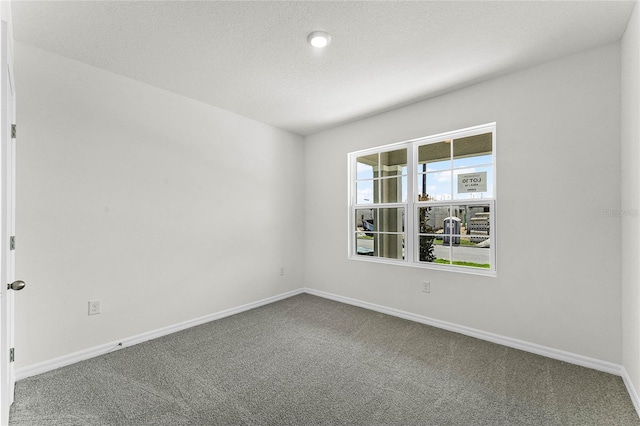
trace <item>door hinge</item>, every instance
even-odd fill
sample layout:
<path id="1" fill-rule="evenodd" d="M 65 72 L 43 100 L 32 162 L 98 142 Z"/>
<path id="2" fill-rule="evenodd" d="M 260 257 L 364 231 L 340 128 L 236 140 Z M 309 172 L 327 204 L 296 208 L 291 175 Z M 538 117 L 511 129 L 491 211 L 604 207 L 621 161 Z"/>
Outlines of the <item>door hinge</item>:
<path id="1" fill-rule="evenodd" d="M 15 236 L 11 236 L 10 239 L 10 250 L 15 250 Z"/>
<path id="2" fill-rule="evenodd" d="M 9 355 L 9 360 L 10 362 L 14 362 L 15 358 L 15 350 L 14 348 L 10 348 Z"/>
<path id="3" fill-rule="evenodd" d="M 16 124 L 12 124 L 11 129 L 11 138 L 14 139 L 16 138 L 17 131 L 17 127 Z"/>

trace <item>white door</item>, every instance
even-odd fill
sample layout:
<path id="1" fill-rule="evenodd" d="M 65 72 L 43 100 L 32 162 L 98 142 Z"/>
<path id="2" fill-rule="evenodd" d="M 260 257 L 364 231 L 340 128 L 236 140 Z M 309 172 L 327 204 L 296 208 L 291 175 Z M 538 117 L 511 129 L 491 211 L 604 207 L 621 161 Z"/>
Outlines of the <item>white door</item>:
<path id="1" fill-rule="evenodd" d="M 14 130 L 15 98 L 12 64 L 12 56 L 8 41 L 8 24 L 1 20 L 0 37 L 0 156 L 0 425 L 8 424 L 9 408 L 13 402 L 15 381 L 13 366 L 13 296 L 16 290 L 20 289 L 25 285 L 20 281 L 15 281 L 14 273 L 15 257 L 14 241 L 15 229 L 15 136 Z"/>

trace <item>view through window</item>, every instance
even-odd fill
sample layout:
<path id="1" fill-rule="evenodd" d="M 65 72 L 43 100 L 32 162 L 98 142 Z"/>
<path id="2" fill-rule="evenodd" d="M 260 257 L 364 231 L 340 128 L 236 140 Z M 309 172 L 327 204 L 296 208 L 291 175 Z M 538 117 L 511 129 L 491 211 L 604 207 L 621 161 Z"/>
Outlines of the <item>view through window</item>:
<path id="1" fill-rule="evenodd" d="M 350 164 L 350 228 L 349 256 L 356 259 L 483 273 L 495 273 L 495 123 L 349 154 Z"/>

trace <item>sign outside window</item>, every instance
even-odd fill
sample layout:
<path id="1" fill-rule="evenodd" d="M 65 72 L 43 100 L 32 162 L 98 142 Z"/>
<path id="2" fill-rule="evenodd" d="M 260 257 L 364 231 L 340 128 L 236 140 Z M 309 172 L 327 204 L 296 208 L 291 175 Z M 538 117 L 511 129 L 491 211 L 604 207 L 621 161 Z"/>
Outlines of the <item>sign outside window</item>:
<path id="1" fill-rule="evenodd" d="M 487 172 L 479 172 L 478 173 L 474 173 L 458 174 L 458 193 L 487 192 Z"/>

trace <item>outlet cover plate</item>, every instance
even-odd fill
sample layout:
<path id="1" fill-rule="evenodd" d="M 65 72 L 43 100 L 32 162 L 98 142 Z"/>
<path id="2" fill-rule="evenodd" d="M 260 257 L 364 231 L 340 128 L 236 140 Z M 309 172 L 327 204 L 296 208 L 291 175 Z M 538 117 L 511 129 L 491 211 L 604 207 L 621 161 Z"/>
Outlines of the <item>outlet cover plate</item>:
<path id="1" fill-rule="evenodd" d="M 88 302 L 88 315 L 93 315 L 100 314 L 100 300 L 93 300 Z"/>

